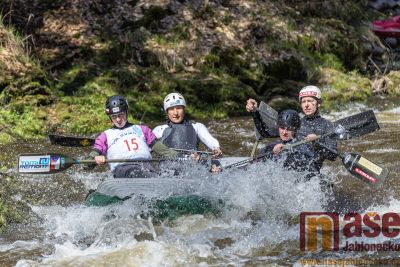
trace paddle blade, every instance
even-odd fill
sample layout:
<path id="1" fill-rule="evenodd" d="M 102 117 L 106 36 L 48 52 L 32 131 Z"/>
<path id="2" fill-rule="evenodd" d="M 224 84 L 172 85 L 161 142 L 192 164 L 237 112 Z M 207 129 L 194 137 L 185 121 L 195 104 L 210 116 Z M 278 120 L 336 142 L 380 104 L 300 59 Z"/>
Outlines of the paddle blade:
<path id="1" fill-rule="evenodd" d="M 374 114 L 373 109 L 368 111 L 364 112 L 354 115 L 338 120 L 334 122 L 335 128 L 339 125 L 343 126 L 346 130 L 346 135 L 347 139 L 364 135 L 375 131 L 380 129 L 379 125 Z"/>
<path id="2" fill-rule="evenodd" d="M 358 154 L 354 153 L 345 153 L 341 155 L 342 161 L 348 171 L 354 176 L 370 184 L 370 185 L 381 186 L 388 174 L 388 168 L 382 167 L 375 163 Z"/>
<path id="3" fill-rule="evenodd" d="M 273 128 L 278 134 L 278 128 L 277 124 L 278 112 L 271 107 L 267 104 L 265 102 L 261 101 L 258 110 L 260 114 L 262 121 L 266 124 L 268 128 L 272 130 Z"/>
<path id="4" fill-rule="evenodd" d="M 68 146 L 73 147 L 85 147 L 94 145 L 96 139 L 92 138 L 72 136 L 50 134 L 48 136 L 52 145 Z"/>
<path id="5" fill-rule="evenodd" d="M 65 170 L 75 164 L 75 160 L 67 156 L 61 154 L 53 153 L 42 154 L 38 153 L 32 153 L 28 154 L 23 154 L 19 155 L 18 164 L 18 173 L 33 174 L 44 173 L 48 174 L 60 172 Z"/>

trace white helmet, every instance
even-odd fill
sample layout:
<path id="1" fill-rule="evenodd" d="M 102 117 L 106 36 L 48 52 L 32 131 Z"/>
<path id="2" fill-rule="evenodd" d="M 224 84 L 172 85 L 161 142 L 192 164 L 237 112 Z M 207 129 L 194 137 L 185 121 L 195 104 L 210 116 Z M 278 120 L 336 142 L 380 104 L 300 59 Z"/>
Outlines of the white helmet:
<path id="1" fill-rule="evenodd" d="M 310 85 L 302 88 L 299 93 L 299 101 L 300 101 L 302 97 L 313 97 L 320 101 L 321 101 L 321 92 L 319 88 L 315 86 L 311 85 Z"/>
<path id="2" fill-rule="evenodd" d="M 186 102 L 184 98 L 181 94 L 177 93 L 169 93 L 164 99 L 163 106 L 164 104 L 164 109 L 166 112 L 168 108 L 176 106 L 182 106 L 186 107 Z"/>

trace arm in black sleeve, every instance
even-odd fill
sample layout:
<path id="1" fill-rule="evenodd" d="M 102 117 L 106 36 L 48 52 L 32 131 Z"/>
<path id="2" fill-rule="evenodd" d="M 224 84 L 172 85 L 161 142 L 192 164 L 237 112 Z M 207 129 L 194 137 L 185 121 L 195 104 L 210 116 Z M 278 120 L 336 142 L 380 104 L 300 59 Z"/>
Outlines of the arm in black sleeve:
<path id="1" fill-rule="evenodd" d="M 279 133 L 275 130 L 277 129 L 272 129 L 266 125 L 263 121 L 259 112 L 257 111 L 253 112 L 252 111 L 252 115 L 255 126 L 260 135 L 265 138 L 274 137 L 280 136 L 279 135 Z"/>

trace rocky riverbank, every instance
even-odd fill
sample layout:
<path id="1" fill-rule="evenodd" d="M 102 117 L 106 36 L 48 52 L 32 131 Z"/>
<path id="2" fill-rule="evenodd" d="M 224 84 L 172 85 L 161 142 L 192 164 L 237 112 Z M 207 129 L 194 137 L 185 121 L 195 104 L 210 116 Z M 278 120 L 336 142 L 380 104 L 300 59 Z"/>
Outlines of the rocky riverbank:
<path id="1" fill-rule="evenodd" d="M 4 16 L 0 25 L 1 44 L 0 57 L 0 97 L 2 108 L 0 112 L 0 141 L 7 142 L 22 138 L 42 137 L 48 132 L 60 132 L 86 134 L 95 133 L 107 127 L 108 121 L 101 108 L 107 95 L 118 93 L 125 95 L 130 99 L 132 120 L 139 119 L 146 110 L 147 120 L 164 118 L 161 109 L 163 96 L 172 91 L 181 91 L 188 100 L 190 115 L 194 118 L 219 118 L 242 113 L 244 101 L 250 96 L 269 102 L 278 109 L 285 105 L 296 106 L 296 92 L 305 84 L 317 84 L 323 88 L 325 109 L 334 109 L 350 101 L 364 102 L 373 94 L 400 95 L 397 85 L 398 73 L 378 77 L 366 71 L 370 55 L 365 43 L 376 43 L 377 38 L 369 31 L 369 21 L 383 15 L 362 2 L 336 2 L 327 1 L 295 3 L 291 1 L 151 1 L 147 0 L 137 1 L 117 0 L 111 1 L 54 1 L 31 5 L 29 1 L 5 1 L 0 4 Z M 13 4 L 20 8 L 12 10 Z"/>

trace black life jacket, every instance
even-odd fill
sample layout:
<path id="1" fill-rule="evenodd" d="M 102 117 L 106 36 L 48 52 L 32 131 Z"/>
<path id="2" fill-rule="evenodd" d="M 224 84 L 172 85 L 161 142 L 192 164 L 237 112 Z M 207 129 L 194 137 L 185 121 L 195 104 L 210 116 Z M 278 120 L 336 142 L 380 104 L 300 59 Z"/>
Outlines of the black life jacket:
<path id="1" fill-rule="evenodd" d="M 181 124 L 176 124 L 168 122 L 169 127 L 165 129 L 161 138 L 161 142 L 165 145 L 170 148 L 184 149 L 191 150 L 199 150 L 199 139 L 195 130 L 191 122 L 184 120 Z"/>
<path id="2" fill-rule="evenodd" d="M 315 173 L 319 173 L 321 167 L 318 163 L 318 157 L 316 157 L 316 153 L 313 148 L 313 147 L 308 144 L 303 144 L 294 148 L 291 151 L 287 150 L 282 151 L 276 155 L 272 153 L 274 146 L 280 143 L 283 144 L 289 144 L 298 142 L 300 140 L 296 139 L 297 138 L 288 141 L 278 140 L 268 145 L 264 148 L 264 152 L 267 156 L 267 160 L 268 159 L 281 163 L 284 168 L 299 171 L 306 171 Z"/>
<path id="3" fill-rule="evenodd" d="M 319 115 L 314 116 L 306 116 L 301 119 L 301 125 L 297 132 L 296 137 L 301 140 L 305 138 L 309 134 L 313 133 L 317 135 L 323 135 L 328 133 L 332 133 L 334 131 L 334 127 L 333 123 L 324 118 Z M 333 161 L 336 159 L 337 155 L 326 149 L 322 147 L 317 145 L 315 147 L 316 157 L 318 158 L 316 161 L 319 169 L 321 168 L 324 160 L 328 160 Z M 337 151 L 337 143 L 334 135 L 331 136 L 327 136 L 318 140 L 318 141 L 332 150 Z"/>

